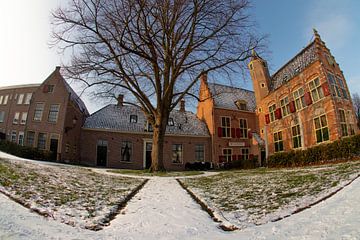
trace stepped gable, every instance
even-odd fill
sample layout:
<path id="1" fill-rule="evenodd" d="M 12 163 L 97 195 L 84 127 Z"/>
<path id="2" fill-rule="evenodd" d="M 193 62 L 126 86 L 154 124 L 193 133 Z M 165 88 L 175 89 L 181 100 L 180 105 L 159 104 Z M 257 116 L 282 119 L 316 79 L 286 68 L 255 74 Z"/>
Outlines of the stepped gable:
<path id="1" fill-rule="evenodd" d="M 316 47 L 315 40 L 314 40 L 293 58 L 282 67 L 275 73 L 271 76 L 271 80 L 269 88 L 270 92 L 274 91 L 300 73 L 308 66 L 317 60 L 318 60 L 318 57 L 316 53 Z"/>
<path id="2" fill-rule="evenodd" d="M 88 129 L 111 130 L 123 132 L 128 132 L 145 133 L 146 125 L 146 118 L 143 112 L 138 107 L 130 105 L 126 105 L 120 106 L 111 104 L 94 113 L 86 119 L 83 128 Z M 172 110 L 169 117 L 173 119 L 174 125 L 172 126 L 167 125 L 166 134 L 178 135 L 201 136 L 209 136 L 209 134 L 205 123 L 198 119 L 194 113 L 187 111 Z M 130 115 L 137 115 L 137 123 L 130 123 Z"/>
<path id="3" fill-rule="evenodd" d="M 209 87 L 212 96 L 214 100 L 215 107 L 228 109 L 233 110 L 239 110 L 235 102 L 239 100 L 243 100 L 247 102 L 247 107 L 248 111 L 255 112 L 256 106 L 255 93 L 252 91 L 240 88 L 229 86 L 218 84 L 211 84 Z"/>

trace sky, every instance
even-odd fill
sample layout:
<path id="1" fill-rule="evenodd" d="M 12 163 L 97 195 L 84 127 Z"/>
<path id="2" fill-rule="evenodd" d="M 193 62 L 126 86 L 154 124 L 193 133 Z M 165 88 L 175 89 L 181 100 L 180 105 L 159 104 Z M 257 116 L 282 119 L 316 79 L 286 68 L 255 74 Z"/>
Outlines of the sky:
<path id="1" fill-rule="evenodd" d="M 266 59 L 270 67 L 270 72 L 273 73 L 294 56 L 311 41 L 313 34 L 312 28 L 316 28 L 330 50 L 343 71 L 351 93 L 360 92 L 360 1 L 354 0 L 253 0 L 250 12 L 256 21 L 260 33 L 268 35 L 268 49 L 269 53 Z M 0 22 L 1 26 L 0 45 L 0 87 L 18 84 L 41 83 L 56 67 L 68 59 L 55 48 L 50 48 L 49 43 L 51 39 L 51 11 L 67 0 L 13 0 L 0 2 Z M 87 96 L 85 93 L 82 97 L 91 113 L 97 110 L 104 104 L 89 97 L 90 91 Z M 252 82 L 248 79 L 240 79 L 232 81 L 234 85 L 252 90 Z M 80 93 L 80 89 L 75 89 Z"/>

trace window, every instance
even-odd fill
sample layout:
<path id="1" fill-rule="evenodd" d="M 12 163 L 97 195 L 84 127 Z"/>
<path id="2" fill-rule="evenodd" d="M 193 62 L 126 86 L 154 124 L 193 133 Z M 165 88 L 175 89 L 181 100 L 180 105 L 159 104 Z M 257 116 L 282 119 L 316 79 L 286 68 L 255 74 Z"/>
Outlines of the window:
<path id="1" fill-rule="evenodd" d="M 34 116 L 33 120 L 37 121 L 41 121 L 43 113 L 44 107 L 44 103 L 36 103 L 35 108 Z"/>
<path id="2" fill-rule="evenodd" d="M 322 115 L 322 116 L 315 118 L 314 117 L 314 122 L 316 134 L 317 143 L 322 143 L 320 142 L 328 141 L 329 139 L 329 131 L 328 129 L 326 115 Z"/>
<path id="3" fill-rule="evenodd" d="M 31 147 L 35 146 L 34 145 L 35 132 L 31 131 L 28 131 L 27 134 L 26 142 L 27 146 Z"/>
<path id="4" fill-rule="evenodd" d="M 339 77 L 337 77 L 337 80 L 339 85 L 341 89 L 342 95 L 344 99 L 348 99 L 348 95 L 344 84 L 343 79 L 342 79 Z"/>
<path id="5" fill-rule="evenodd" d="M 25 94 L 19 94 L 17 101 L 17 104 L 22 104 L 23 103 L 24 95 Z"/>
<path id="6" fill-rule="evenodd" d="M 351 135 L 355 135 L 354 124 L 354 119 L 352 113 L 352 111 L 348 110 L 347 113 L 347 117 L 349 124 L 349 128 L 348 128 L 350 136 Z"/>
<path id="7" fill-rule="evenodd" d="M 28 103 L 29 105 L 32 97 L 32 93 L 27 93 L 26 96 L 24 104 L 28 105 Z"/>
<path id="8" fill-rule="evenodd" d="M 304 94 L 304 91 L 302 87 L 293 92 L 293 95 L 295 103 L 296 110 L 298 111 L 302 109 L 306 106 Z"/>
<path id="9" fill-rule="evenodd" d="M 320 84 L 320 82 L 319 78 L 317 78 L 310 82 L 309 83 L 309 87 L 311 94 L 313 102 L 316 102 L 323 98 L 324 96 L 323 90 Z"/>
<path id="10" fill-rule="evenodd" d="M 242 148 L 241 150 L 241 154 L 242 160 L 248 160 L 249 158 L 249 148 Z"/>
<path id="11" fill-rule="evenodd" d="M 235 104 L 239 110 L 247 111 L 247 105 L 246 101 L 242 100 L 239 100 L 235 101 Z"/>
<path id="12" fill-rule="evenodd" d="M 65 153 L 69 153 L 70 149 L 70 144 L 68 143 L 66 143 L 65 149 Z"/>
<path id="13" fill-rule="evenodd" d="M 276 105 L 274 104 L 270 106 L 269 105 L 269 109 L 270 121 L 271 122 L 275 121 L 275 115 Z"/>
<path id="14" fill-rule="evenodd" d="M 56 123 L 58 118 L 59 109 L 60 105 L 58 104 L 51 104 L 50 107 L 49 111 L 48 120 L 49 122 Z"/>
<path id="15" fill-rule="evenodd" d="M 48 84 L 44 86 L 43 91 L 45 93 L 52 93 L 54 90 L 54 85 L 50 85 Z"/>
<path id="16" fill-rule="evenodd" d="M 21 112 L 15 112 L 14 119 L 13 120 L 13 124 L 18 124 L 19 123 L 20 113 Z"/>
<path id="17" fill-rule="evenodd" d="M 122 157 L 121 161 L 128 162 L 132 161 L 131 160 L 132 152 L 132 142 L 128 141 L 124 141 L 122 142 L 121 151 L 121 157 Z"/>
<path id="18" fill-rule="evenodd" d="M 330 85 L 331 91 L 333 96 L 337 97 L 341 97 L 341 94 L 334 75 L 330 73 L 328 73 L 328 80 Z"/>
<path id="19" fill-rule="evenodd" d="M 45 150 L 46 148 L 46 134 L 44 133 L 39 133 L 38 136 L 37 148 L 41 150 Z"/>
<path id="20" fill-rule="evenodd" d="M 204 144 L 196 144 L 195 147 L 195 161 L 198 161 L 203 162 L 205 160 L 204 155 Z"/>
<path id="21" fill-rule="evenodd" d="M 275 148 L 275 152 L 280 152 L 284 150 L 283 146 L 283 142 L 282 133 L 281 131 L 274 133 L 274 140 Z"/>
<path id="22" fill-rule="evenodd" d="M 0 106 L 2 104 L 3 100 L 3 96 L 1 94 L 0 99 Z"/>
<path id="23" fill-rule="evenodd" d="M 339 117 L 340 121 L 341 131 L 343 137 L 348 136 L 348 131 L 346 122 L 345 111 L 341 109 L 339 109 Z"/>
<path id="24" fill-rule="evenodd" d="M 18 144 L 22 146 L 24 145 L 24 132 L 19 132 L 18 137 Z"/>
<path id="25" fill-rule="evenodd" d="M 169 118 L 168 121 L 168 125 L 170 126 L 174 126 L 174 122 L 173 118 Z"/>
<path id="26" fill-rule="evenodd" d="M 151 132 L 153 132 L 153 128 L 151 124 L 151 122 L 150 124 L 147 120 L 146 125 L 146 131 Z"/>
<path id="27" fill-rule="evenodd" d="M 302 146 L 301 140 L 300 125 L 296 125 L 292 127 L 292 133 L 293 147 L 294 149 L 299 148 L 303 147 Z"/>
<path id="28" fill-rule="evenodd" d="M 286 97 L 280 100 L 280 105 L 282 113 L 283 118 L 284 117 L 287 116 L 290 112 L 289 100 L 288 97 Z"/>
<path id="29" fill-rule="evenodd" d="M 240 137 L 243 138 L 248 138 L 248 130 L 247 123 L 247 119 L 240 119 Z"/>
<path id="30" fill-rule="evenodd" d="M 137 115 L 130 115 L 130 123 L 137 123 L 138 119 Z"/>
<path id="31" fill-rule="evenodd" d="M 172 162 L 175 163 L 182 163 L 182 144 L 173 144 L 172 147 Z"/>
<path id="32" fill-rule="evenodd" d="M 230 148 L 225 148 L 224 150 L 223 148 L 223 152 L 224 160 L 227 162 L 231 162 L 232 158 L 232 149 Z"/>
<path id="33" fill-rule="evenodd" d="M 0 111 L 0 123 L 3 123 L 5 118 L 5 112 L 4 111 Z"/>
<path id="34" fill-rule="evenodd" d="M 221 117 L 221 123 L 222 133 L 222 137 L 229 138 L 230 136 L 230 132 L 231 128 L 230 121 L 231 123 L 230 117 Z"/>
<path id="35" fill-rule="evenodd" d="M 27 116 L 27 112 L 23 112 L 22 115 L 20 123 L 21 124 L 23 125 L 26 124 Z"/>
<path id="36" fill-rule="evenodd" d="M 17 141 L 16 142 L 17 138 L 17 133 L 14 129 L 11 133 L 11 142 L 12 142 L 16 143 Z"/>
<path id="37" fill-rule="evenodd" d="M 5 95 L 3 102 L 4 105 L 6 105 L 8 101 L 9 95 Z"/>

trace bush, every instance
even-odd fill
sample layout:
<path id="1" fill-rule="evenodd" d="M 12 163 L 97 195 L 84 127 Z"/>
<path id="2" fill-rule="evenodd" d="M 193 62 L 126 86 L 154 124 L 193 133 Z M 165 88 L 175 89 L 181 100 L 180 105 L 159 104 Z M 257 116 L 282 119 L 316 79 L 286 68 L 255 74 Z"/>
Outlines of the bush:
<path id="1" fill-rule="evenodd" d="M 52 154 L 51 156 L 51 152 L 39 150 L 38 149 L 25 146 L 20 146 L 15 143 L 7 141 L 0 141 L 0 150 L 7 153 L 20 157 L 29 159 L 40 160 L 51 160 Z"/>
<path id="2" fill-rule="evenodd" d="M 349 159 L 360 155 L 360 134 L 352 137 L 341 139 L 328 144 L 325 144 L 306 149 L 307 150 L 300 150 L 287 152 L 277 153 L 269 157 L 267 163 L 269 167 L 292 167 L 308 165 L 324 163 L 331 162 L 341 159 Z"/>
<path id="3" fill-rule="evenodd" d="M 187 162 L 185 165 L 185 169 L 188 170 L 201 170 L 199 171 L 206 170 L 210 170 L 211 168 L 211 163 L 209 162 L 192 162 L 194 163 Z"/>

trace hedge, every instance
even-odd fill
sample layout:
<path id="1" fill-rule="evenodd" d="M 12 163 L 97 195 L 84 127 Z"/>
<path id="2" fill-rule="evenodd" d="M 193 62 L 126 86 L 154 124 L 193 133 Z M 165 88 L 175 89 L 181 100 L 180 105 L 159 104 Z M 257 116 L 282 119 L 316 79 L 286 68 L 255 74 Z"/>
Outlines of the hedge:
<path id="1" fill-rule="evenodd" d="M 303 150 L 292 151 L 288 152 L 276 153 L 268 158 L 267 163 L 268 167 L 293 167 L 316 164 L 320 164 L 329 162 L 333 162 L 338 160 L 349 159 L 360 155 L 360 135 L 356 135 L 351 137 L 338 140 L 328 144 L 324 144 Z"/>
<path id="2" fill-rule="evenodd" d="M 40 160 L 51 160 L 52 156 L 51 152 L 39 150 L 38 149 L 25 146 L 22 146 L 12 142 L 0 140 L 0 150 L 7 153 L 20 157 L 29 159 Z"/>

